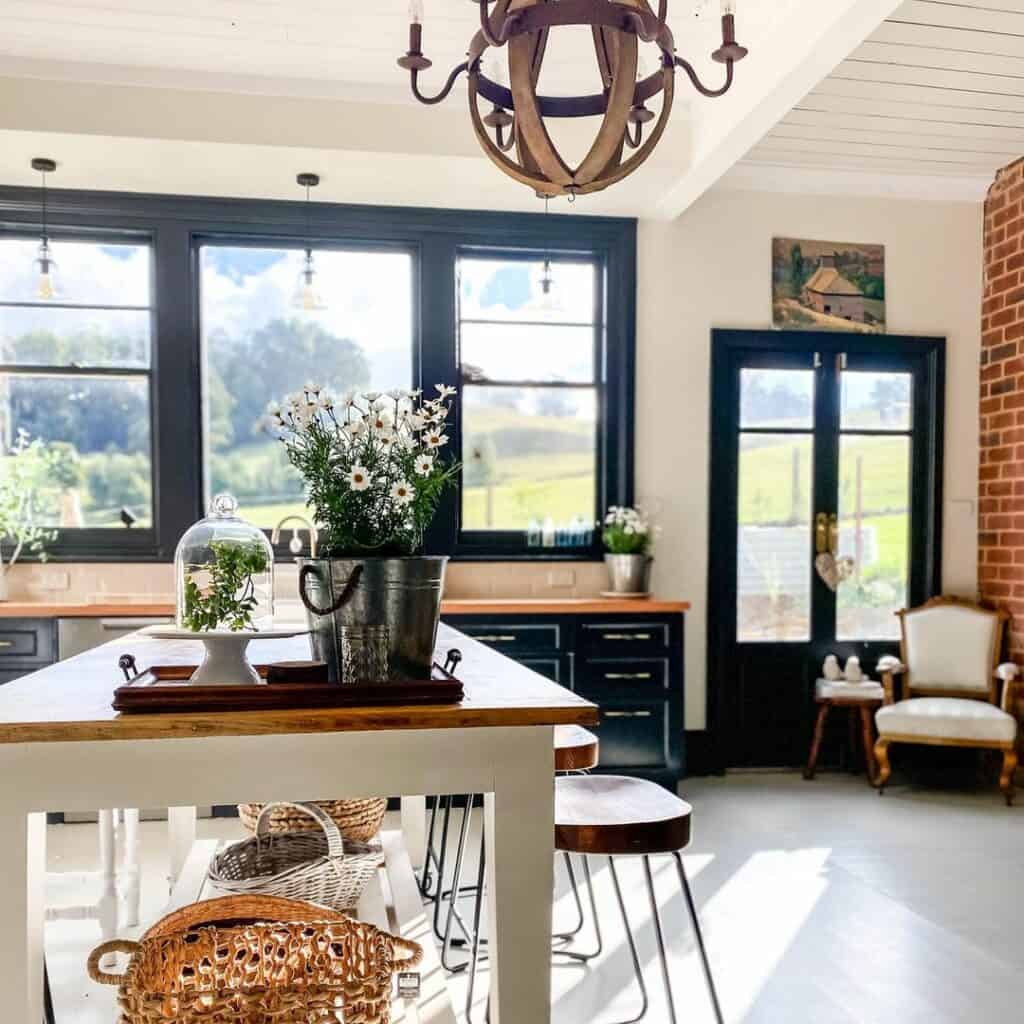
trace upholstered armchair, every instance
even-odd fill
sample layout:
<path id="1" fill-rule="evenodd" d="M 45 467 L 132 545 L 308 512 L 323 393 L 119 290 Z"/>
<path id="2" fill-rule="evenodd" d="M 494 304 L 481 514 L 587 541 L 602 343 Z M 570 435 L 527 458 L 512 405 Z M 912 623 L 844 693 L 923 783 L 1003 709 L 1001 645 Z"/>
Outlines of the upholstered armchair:
<path id="1" fill-rule="evenodd" d="M 1017 764 L 1016 743 L 1018 724 L 1013 712 L 1013 688 L 1018 669 L 1013 663 L 998 664 L 1007 615 L 957 598 L 937 596 L 918 608 L 898 612 L 901 623 L 901 660 L 886 656 L 877 663 L 884 690 L 883 706 L 875 713 L 879 737 L 874 748 L 878 769 L 875 783 L 881 794 L 891 773 L 888 748 L 894 743 L 971 747 L 1001 751 L 1003 758 L 1000 786 L 1009 805 L 1014 797 L 1013 775 Z M 902 694 L 896 687 L 902 682 Z"/>

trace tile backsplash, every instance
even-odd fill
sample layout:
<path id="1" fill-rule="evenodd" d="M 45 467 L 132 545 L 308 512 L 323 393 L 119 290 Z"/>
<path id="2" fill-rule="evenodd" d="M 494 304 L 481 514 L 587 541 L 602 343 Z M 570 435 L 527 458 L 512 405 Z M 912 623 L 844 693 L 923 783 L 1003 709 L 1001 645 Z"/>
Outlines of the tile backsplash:
<path id="1" fill-rule="evenodd" d="M 174 567 L 168 563 L 51 563 L 45 565 L 22 563 L 11 569 L 10 580 L 10 600 L 78 603 L 102 601 L 121 602 L 148 600 L 152 602 L 174 602 Z M 445 594 L 447 598 L 563 598 L 594 597 L 607 586 L 604 565 L 598 562 L 547 563 L 499 562 L 452 562 L 448 567 Z M 275 580 L 278 598 L 291 599 L 297 597 L 297 569 L 292 563 L 276 565 Z"/>

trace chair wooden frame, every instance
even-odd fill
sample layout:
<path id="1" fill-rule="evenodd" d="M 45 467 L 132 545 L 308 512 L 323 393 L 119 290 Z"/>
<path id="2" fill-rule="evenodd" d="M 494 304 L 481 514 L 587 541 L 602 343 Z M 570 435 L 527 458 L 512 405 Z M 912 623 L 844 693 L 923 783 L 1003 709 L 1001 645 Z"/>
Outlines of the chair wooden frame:
<path id="1" fill-rule="evenodd" d="M 884 691 L 883 707 L 894 704 L 897 700 L 933 696 L 986 701 L 1014 715 L 1014 678 L 1017 668 L 1011 664 L 1000 665 L 1000 656 L 1009 613 L 1001 609 L 994 610 L 965 599 L 951 596 L 937 596 L 914 609 L 904 609 L 896 613 L 900 617 L 901 635 L 901 661 L 878 664 Z M 937 606 L 956 606 L 996 619 L 987 696 L 973 690 L 930 689 L 914 686 L 907 655 L 906 616 Z M 990 749 L 1002 752 L 1003 760 L 999 784 L 1008 805 L 1012 804 L 1014 796 L 1014 774 L 1018 761 L 1015 742 L 1005 743 L 980 740 L 964 740 L 922 735 L 890 734 L 879 737 L 874 748 L 877 771 L 875 784 L 881 795 L 892 772 L 887 749 L 894 743 Z M 897 694 L 897 676 L 902 676 L 902 696 Z"/>

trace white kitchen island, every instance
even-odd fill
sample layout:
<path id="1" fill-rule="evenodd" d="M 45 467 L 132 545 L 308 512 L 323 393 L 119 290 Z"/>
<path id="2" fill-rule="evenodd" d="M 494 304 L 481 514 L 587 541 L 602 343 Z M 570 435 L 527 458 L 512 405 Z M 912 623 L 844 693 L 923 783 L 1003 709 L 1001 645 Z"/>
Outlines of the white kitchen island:
<path id="1" fill-rule="evenodd" d="M 464 656 L 458 670 L 466 695 L 460 705 L 206 714 L 120 715 L 109 706 L 119 681 L 118 656 L 130 652 L 140 666 L 196 663 L 199 644 L 134 638 L 116 641 L 0 688 L 0 991 L 4 992 L 5 1021 L 41 1022 L 45 864 L 45 812 L 140 806 L 177 808 L 241 802 L 402 794 L 406 850 L 416 857 L 422 849 L 422 794 L 484 792 L 487 816 L 492 1020 L 505 1024 L 543 1024 L 550 1019 L 550 943 L 553 849 L 553 726 L 597 723 L 597 708 L 566 690 L 444 626 L 437 641 L 440 652 L 457 645 Z M 253 642 L 249 656 L 260 663 L 309 657 L 306 638 Z M 186 810 L 172 815 L 172 832 L 190 839 L 190 813 Z"/>

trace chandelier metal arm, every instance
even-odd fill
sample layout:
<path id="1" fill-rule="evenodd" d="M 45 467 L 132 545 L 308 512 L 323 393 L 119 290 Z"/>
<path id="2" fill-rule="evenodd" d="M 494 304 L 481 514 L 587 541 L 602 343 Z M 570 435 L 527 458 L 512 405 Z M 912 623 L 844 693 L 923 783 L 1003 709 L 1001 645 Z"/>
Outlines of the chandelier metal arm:
<path id="1" fill-rule="evenodd" d="M 507 22 L 503 27 L 502 31 L 496 33 L 492 25 L 488 6 L 491 0 L 479 0 L 480 19 L 481 31 L 489 46 L 494 47 L 500 47 L 507 41 L 507 37 L 503 38 L 503 33 L 507 26 Z"/>
<path id="2" fill-rule="evenodd" d="M 426 96 L 420 90 L 418 84 L 419 70 L 414 68 L 410 70 L 411 86 L 413 94 L 418 101 L 425 105 L 435 105 L 445 100 L 450 93 L 459 76 L 469 70 L 469 61 L 460 64 L 452 70 L 440 92 L 433 96 Z"/>
<path id="3" fill-rule="evenodd" d="M 734 73 L 734 61 L 730 59 L 725 61 L 726 69 L 726 81 L 719 89 L 711 89 L 704 85 L 692 65 L 683 58 L 676 56 L 674 60 L 675 65 L 683 69 L 688 76 L 694 88 L 705 97 L 714 98 L 724 95 L 729 89 L 733 83 Z"/>

